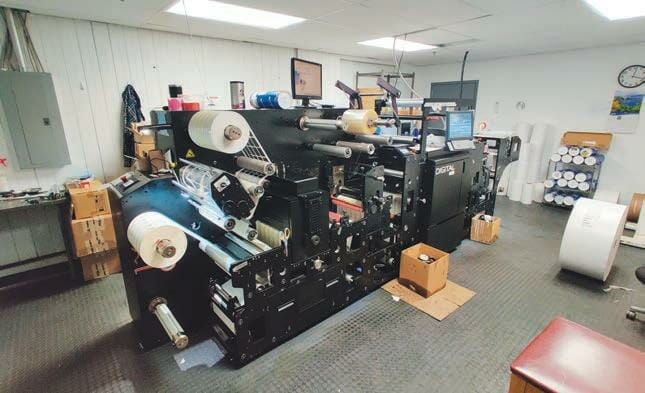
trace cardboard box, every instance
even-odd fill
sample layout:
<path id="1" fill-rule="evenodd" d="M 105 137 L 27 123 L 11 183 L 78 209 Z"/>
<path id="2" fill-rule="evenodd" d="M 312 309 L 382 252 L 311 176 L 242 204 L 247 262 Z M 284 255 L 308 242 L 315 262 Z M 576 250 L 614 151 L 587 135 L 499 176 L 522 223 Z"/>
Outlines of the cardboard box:
<path id="1" fill-rule="evenodd" d="M 454 312 L 475 296 L 475 292 L 468 289 L 448 280 L 444 288 L 436 293 L 426 298 L 422 296 L 402 285 L 395 279 L 388 282 L 381 287 L 390 293 L 395 301 L 402 301 L 410 305 L 440 321 L 441 321 Z"/>
<path id="2" fill-rule="evenodd" d="M 161 170 L 167 168 L 166 161 L 164 154 L 162 150 L 150 150 L 148 153 L 148 157 L 150 165 L 150 169 L 152 173 L 157 173 Z"/>
<path id="3" fill-rule="evenodd" d="M 590 147 L 605 150 L 609 149 L 613 136 L 611 133 L 591 132 L 580 132 L 568 131 L 563 134 L 561 141 L 563 145 L 573 146 Z"/>
<path id="4" fill-rule="evenodd" d="M 118 251 L 116 250 L 112 250 L 110 251 L 94 254 L 80 258 L 80 261 L 84 279 L 85 281 L 89 281 L 111 275 L 120 272 L 121 268 Z"/>
<path id="5" fill-rule="evenodd" d="M 417 244 L 402 251 L 401 256 L 399 278 L 399 282 L 403 285 L 411 289 L 426 298 L 444 288 L 446 284 L 449 264 L 449 254 L 437 249 L 422 243 Z M 427 263 L 419 259 L 420 254 L 424 254 L 435 260 Z"/>
<path id="6" fill-rule="evenodd" d="M 493 216 L 490 222 L 479 219 L 484 213 L 480 213 L 472 217 L 470 238 L 471 240 L 487 244 L 491 244 L 495 242 L 499 235 L 501 224 L 501 218 Z"/>
<path id="7" fill-rule="evenodd" d="M 75 219 L 81 219 L 111 213 L 108 193 L 105 185 L 97 180 L 92 180 L 86 188 L 82 183 L 79 187 L 77 183 L 65 183 L 70 195 Z"/>
<path id="8" fill-rule="evenodd" d="M 153 143 L 135 143 L 135 156 L 139 158 L 142 157 L 147 157 L 149 151 L 155 149 L 155 144 Z"/>
<path id="9" fill-rule="evenodd" d="M 155 144 L 155 135 L 153 131 L 144 129 L 140 131 L 139 126 L 147 125 L 144 123 L 132 123 L 130 130 L 132 131 L 135 143 L 150 144 Z"/>
<path id="10" fill-rule="evenodd" d="M 101 252 L 112 250 L 117 247 L 115 230 L 111 214 L 82 219 L 72 220 L 71 224 L 72 234 L 74 245 L 75 253 L 77 257 L 82 257 Z"/>

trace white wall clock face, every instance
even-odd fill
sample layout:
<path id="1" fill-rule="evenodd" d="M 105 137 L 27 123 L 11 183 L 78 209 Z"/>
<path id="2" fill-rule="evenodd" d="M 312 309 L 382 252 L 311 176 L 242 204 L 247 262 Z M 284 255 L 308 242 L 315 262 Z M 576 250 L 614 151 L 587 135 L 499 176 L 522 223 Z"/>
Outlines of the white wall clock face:
<path id="1" fill-rule="evenodd" d="M 645 66 L 641 65 L 632 65 L 627 67 L 620 72 L 618 76 L 618 81 L 621 86 L 627 88 L 635 88 L 645 83 Z"/>

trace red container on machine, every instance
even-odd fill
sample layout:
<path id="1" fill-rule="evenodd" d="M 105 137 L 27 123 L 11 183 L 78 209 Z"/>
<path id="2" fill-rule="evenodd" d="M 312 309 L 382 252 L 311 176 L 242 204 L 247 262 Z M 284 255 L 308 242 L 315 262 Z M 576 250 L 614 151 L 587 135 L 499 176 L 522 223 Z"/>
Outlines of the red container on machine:
<path id="1" fill-rule="evenodd" d="M 185 111 L 199 111 L 200 109 L 200 103 L 196 101 L 184 101 L 182 104 L 182 109 Z"/>

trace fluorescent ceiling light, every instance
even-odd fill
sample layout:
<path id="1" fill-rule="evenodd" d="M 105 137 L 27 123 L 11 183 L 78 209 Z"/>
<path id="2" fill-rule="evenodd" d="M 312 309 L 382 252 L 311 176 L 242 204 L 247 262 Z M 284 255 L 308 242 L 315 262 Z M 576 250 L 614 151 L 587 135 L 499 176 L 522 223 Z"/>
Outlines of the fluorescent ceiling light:
<path id="1" fill-rule="evenodd" d="M 585 0 L 588 4 L 598 12 L 610 20 L 616 20 L 633 18 L 645 16 L 645 0 Z"/>
<path id="2" fill-rule="evenodd" d="M 433 49 L 437 48 L 437 46 L 424 44 L 420 43 L 397 38 L 395 43 L 393 37 L 386 37 L 382 38 L 358 42 L 358 44 L 362 45 L 371 46 L 388 49 L 392 50 L 393 46 L 394 46 L 396 50 L 407 52 L 419 51 Z"/>
<path id="3" fill-rule="evenodd" d="M 224 22 L 264 28 L 278 29 L 304 21 L 306 19 L 288 15 L 266 11 L 224 3 L 216 1 L 204 0 L 180 0 L 165 11 L 175 14 Z"/>

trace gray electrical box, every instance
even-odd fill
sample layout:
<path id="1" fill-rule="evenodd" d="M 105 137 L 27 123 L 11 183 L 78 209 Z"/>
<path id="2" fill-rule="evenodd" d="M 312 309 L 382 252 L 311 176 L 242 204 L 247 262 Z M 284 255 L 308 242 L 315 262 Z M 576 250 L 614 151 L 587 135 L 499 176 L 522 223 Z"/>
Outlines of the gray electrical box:
<path id="1" fill-rule="evenodd" d="M 9 136 L 13 145 L 18 164 L 21 169 L 59 167 L 70 164 L 70 158 L 51 74 L 47 73 L 27 72 L 0 71 L 0 119 L 2 127 Z"/>

